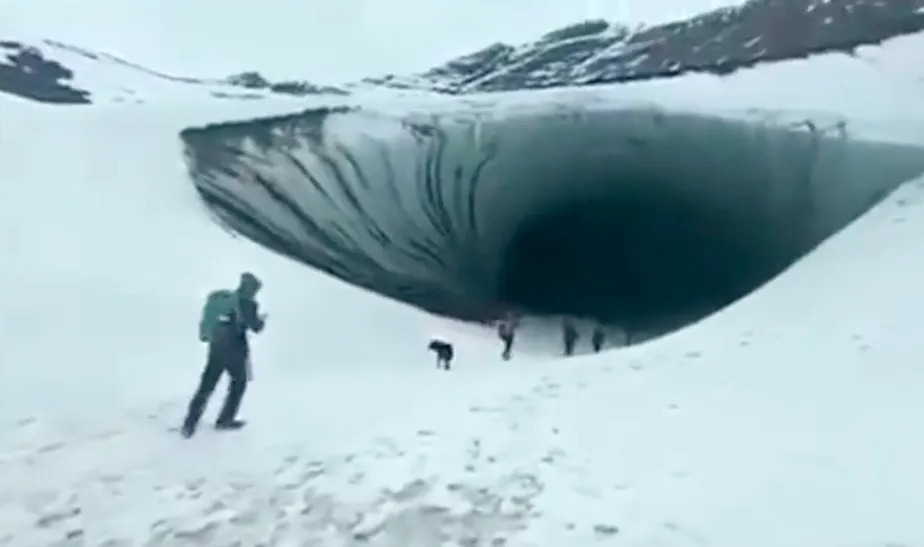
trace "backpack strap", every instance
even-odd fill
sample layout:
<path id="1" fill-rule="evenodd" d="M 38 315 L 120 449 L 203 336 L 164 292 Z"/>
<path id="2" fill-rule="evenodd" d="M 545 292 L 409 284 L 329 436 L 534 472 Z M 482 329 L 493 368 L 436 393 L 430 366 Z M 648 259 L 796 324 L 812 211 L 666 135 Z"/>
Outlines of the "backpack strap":
<path id="1" fill-rule="evenodd" d="M 233 304 L 233 310 L 235 326 L 241 330 L 246 332 L 246 322 L 243 317 L 242 313 L 241 304 L 241 297 L 238 291 L 236 290 L 232 292 Z"/>

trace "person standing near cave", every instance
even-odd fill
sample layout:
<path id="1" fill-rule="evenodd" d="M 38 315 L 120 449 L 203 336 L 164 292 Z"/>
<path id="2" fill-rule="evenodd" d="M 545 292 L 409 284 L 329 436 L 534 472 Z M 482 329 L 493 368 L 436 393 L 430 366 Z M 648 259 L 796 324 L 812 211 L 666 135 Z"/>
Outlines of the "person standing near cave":
<path id="1" fill-rule="evenodd" d="M 578 332 L 573 320 L 567 317 L 563 319 L 562 328 L 564 347 L 564 356 L 573 356 L 575 346 L 579 337 Z"/>
<path id="2" fill-rule="evenodd" d="M 199 328 L 199 339 L 209 345 L 206 365 L 201 375 L 199 384 L 190 402 L 181 429 L 182 435 L 187 438 L 193 436 L 210 397 L 223 373 L 227 373 L 230 378 L 227 397 L 214 425 L 219 430 L 239 430 L 246 424 L 236 416 L 248 382 L 252 379 L 248 331 L 259 333 L 265 328 L 267 316 L 258 312 L 258 305 L 255 298 L 263 283 L 252 273 L 246 272 L 241 275 L 237 290 L 217 290 L 209 294 L 202 312 Z"/>
<path id="3" fill-rule="evenodd" d="M 592 332 L 591 341 L 592 346 L 595 353 L 599 353 L 602 349 L 605 343 L 605 332 L 602 326 L 598 322 L 595 326 Z"/>
<path id="4" fill-rule="evenodd" d="M 501 357 L 505 360 L 510 360 L 512 347 L 519 324 L 519 318 L 513 311 L 507 311 L 497 324 L 497 330 L 499 338 L 503 341 L 504 345 Z"/>

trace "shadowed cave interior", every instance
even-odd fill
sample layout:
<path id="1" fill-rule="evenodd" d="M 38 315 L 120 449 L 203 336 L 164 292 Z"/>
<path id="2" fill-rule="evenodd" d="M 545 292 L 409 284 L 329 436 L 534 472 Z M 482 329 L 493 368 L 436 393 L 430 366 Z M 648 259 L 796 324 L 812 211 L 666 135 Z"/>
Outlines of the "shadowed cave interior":
<path id="1" fill-rule="evenodd" d="M 507 309 L 556 320 L 561 314 L 598 321 L 647 338 L 672 331 L 718 310 L 754 290 L 871 207 L 902 182 L 924 171 L 921 148 L 853 140 L 840 122 L 830 132 L 818 123 L 773 123 L 696 114 L 670 113 L 650 109 L 603 110 L 579 115 L 554 112 L 481 120 L 476 124 L 456 116 L 408 119 L 343 109 L 195 128 L 182 132 L 190 173 L 201 196 L 224 224 L 267 247 L 358 286 L 441 315 L 469 321 L 491 320 Z"/>
<path id="2" fill-rule="evenodd" d="M 766 234 L 747 231 L 692 200 L 684 200 L 682 196 L 618 193 L 557 204 L 522 221 L 501 257 L 497 300 L 533 315 L 568 315 L 588 318 L 619 326 L 628 331 L 662 331 L 672 324 L 680 324 L 728 305 L 780 271 L 794 257 L 795 249 L 774 251 Z"/>

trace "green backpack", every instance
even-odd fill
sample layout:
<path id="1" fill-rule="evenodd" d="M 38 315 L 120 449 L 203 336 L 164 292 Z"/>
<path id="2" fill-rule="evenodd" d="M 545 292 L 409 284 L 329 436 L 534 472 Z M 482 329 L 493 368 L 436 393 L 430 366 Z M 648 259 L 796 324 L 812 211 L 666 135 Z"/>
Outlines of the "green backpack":
<path id="1" fill-rule="evenodd" d="M 199 325 L 199 339 L 203 342 L 209 342 L 214 334 L 215 330 L 219 323 L 229 321 L 232 317 L 239 318 L 239 299 L 235 291 L 227 290 L 215 290 L 208 294 L 203 308 Z"/>

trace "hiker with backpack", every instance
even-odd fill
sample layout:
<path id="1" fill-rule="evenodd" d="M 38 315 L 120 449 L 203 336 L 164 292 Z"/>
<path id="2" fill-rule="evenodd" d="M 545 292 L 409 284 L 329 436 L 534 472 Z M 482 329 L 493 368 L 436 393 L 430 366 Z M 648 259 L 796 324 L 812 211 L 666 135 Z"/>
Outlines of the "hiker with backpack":
<path id="1" fill-rule="evenodd" d="M 265 327 L 266 315 L 258 313 L 258 305 L 255 298 L 262 284 L 254 274 L 246 272 L 241 275 L 239 287 L 235 291 L 223 290 L 214 291 L 207 296 L 199 327 L 199 339 L 208 343 L 208 355 L 206 365 L 201 375 L 199 385 L 190 403 L 182 428 L 182 435 L 187 438 L 193 435 L 210 397 L 223 373 L 227 373 L 230 379 L 228 392 L 215 424 L 217 429 L 229 430 L 242 428 L 246 422 L 237 419 L 237 413 L 250 376 L 250 355 L 247 331 L 258 333 Z"/>

